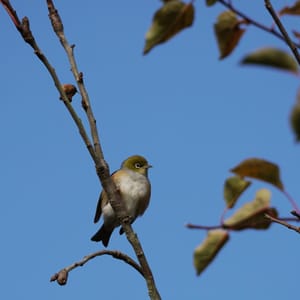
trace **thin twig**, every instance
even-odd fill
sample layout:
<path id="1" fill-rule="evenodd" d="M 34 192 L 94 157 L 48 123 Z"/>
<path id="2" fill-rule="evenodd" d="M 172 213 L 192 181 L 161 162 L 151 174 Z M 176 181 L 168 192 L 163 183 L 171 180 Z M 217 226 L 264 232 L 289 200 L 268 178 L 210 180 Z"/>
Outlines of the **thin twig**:
<path id="1" fill-rule="evenodd" d="M 109 255 L 116 259 L 122 260 L 123 261 L 134 268 L 135 269 L 144 277 L 143 271 L 139 265 L 131 258 L 127 255 L 119 251 L 107 250 L 101 250 L 86 256 L 81 260 L 72 264 L 69 266 L 64 268 L 57 273 L 54 274 L 50 279 L 51 283 L 53 281 L 57 281 L 57 283 L 61 285 L 65 285 L 67 282 L 69 272 L 78 267 L 80 267 L 84 266 L 87 262 L 96 257 L 104 255 Z"/>
<path id="2" fill-rule="evenodd" d="M 186 226 L 184 227 L 190 228 L 188 229 L 193 229 L 208 230 L 221 229 L 224 227 L 221 225 L 211 226 L 199 225 L 188 223 L 184 225 Z"/>
<path id="3" fill-rule="evenodd" d="M 300 65 L 300 57 L 296 46 L 289 36 L 285 28 L 276 13 L 270 1 L 271 0 L 265 0 L 265 5 L 268 11 L 272 17 L 283 36 L 287 44 L 290 48 L 299 65 Z"/>
<path id="4" fill-rule="evenodd" d="M 300 214 L 298 212 L 294 210 L 295 211 L 291 211 L 291 214 L 297 217 L 297 218 L 300 222 Z"/>
<path id="5" fill-rule="evenodd" d="M 61 83 L 55 70 L 50 63 L 46 56 L 44 55 L 36 42 L 34 37 L 30 29 L 30 25 L 28 17 L 24 17 L 21 23 L 18 17 L 16 12 L 11 5 L 8 0 L 0 2 L 5 8 L 12 20 L 18 30 L 22 36 L 25 42 L 29 44 L 33 49 L 35 54 L 44 65 L 47 69 L 49 73 L 52 78 L 55 85 L 60 94 L 60 96 L 69 112 L 77 127 L 82 138 L 85 143 L 90 154 L 94 159 L 95 153 L 92 146 L 89 138 L 85 130 L 81 120 L 72 106 L 67 96 L 64 91 Z"/>
<path id="6" fill-rule="evenodd" d="M 284 36 L 280 34 L 281 33 L 277 31 L 273 28 L 268 27 L 265 25 L 258 22 L 254 20 L 253 19 L 237 9 L 232 5 L 231 1 L 220 0 L 216 0 L 220 3 L 229 9 L 234 12 L 242 18 L 248 23 L 264 31 L 269 33 L 282 40 L 286 42 L 286 40 Z M 297 47 L 300 48 L 300 44 L 296 43 L 293 44 Z"/>
<path id="7" fill-rule="evenodd" d="M 296 211 L 299 216 L 300 214 L 300 210 L 296 202 L 289 193 L 285 190 L 280 190 L 287 198 L 290 203 L 295 211 Z"/>
<path id="8" fill-rule="evenodd" d="M 235 228 L 234 226 L 229 226 L 225 224 L 215 225 L 209 226 L 205 225 L 201 225 L 197 224 L 188 223 L 184 226 L 190 229 L 206 230 L 223 229 L 231 230 L 235 231 L 235 230 L 239 231 L 240 229 L 240 227 Z M 276 218 L 276 220 L 278 220 L 284 223 L 289 222 L 300 222 L 300 218 L 284 217 L 280 218 Z M 248 228 L 250 229 L 254 229 L 253 227 L 249 226 L 250 227 L 245 227 L 244 229 Z M 295 212 L 291 212 L 292 214 L 296 216 L 297 215 L 293 213 Z M 266 215 L 268 215 L 267 213 Z"/>
<path id="9" fill-rule="evenodd" d="M 288 228 L 289 229 L 296 231 L 298 233 L 300 233 L 300 227 L 295 226 L 290 224 L 286 222 L 271 216 L 267 214 L 265 214 L 265 217 L 274 222 L 282 225 Z"/>

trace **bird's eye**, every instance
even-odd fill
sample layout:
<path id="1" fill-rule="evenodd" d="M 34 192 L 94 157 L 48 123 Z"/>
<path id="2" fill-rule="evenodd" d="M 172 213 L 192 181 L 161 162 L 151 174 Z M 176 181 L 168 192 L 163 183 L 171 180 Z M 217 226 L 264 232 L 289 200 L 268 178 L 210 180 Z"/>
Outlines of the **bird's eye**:
<path id="1" fill-rule="evenodd" d="M 138 169 L 141 168 L 141 164 L 137 162 L 137 164 L 136 162 L 134 166 L 136 166 L 134 167 Z"/>

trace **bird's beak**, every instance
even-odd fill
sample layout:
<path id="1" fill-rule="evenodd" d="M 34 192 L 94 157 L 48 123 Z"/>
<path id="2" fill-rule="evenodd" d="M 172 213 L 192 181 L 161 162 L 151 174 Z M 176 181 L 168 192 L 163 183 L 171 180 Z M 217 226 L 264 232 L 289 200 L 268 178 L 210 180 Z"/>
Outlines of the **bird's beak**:
<path id="1" fill-rule="evenodd" d="M 145 169 L 148 169 L 154 167 L 151 165 L 147 164 L 145 167 Z"/>

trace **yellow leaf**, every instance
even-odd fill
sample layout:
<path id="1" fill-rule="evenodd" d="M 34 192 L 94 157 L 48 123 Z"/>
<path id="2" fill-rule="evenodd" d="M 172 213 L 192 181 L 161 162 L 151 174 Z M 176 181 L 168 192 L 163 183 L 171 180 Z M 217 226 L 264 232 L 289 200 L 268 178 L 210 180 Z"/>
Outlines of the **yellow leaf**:
<path id="1" fill-rule="evenodd" d="M 219 15 L 217 21 L 214 25 L 214 29 L 218 44 L 220 55 L 220 59 L 222 59 L 229 55 L 234 49 L 237 45 L 240 39 L 246 30 L 239 27 L 241 23 L 236 16 L 232 11 L 225 11 Z"/>
<path id="2" fill-rule="evenodd" d="M 226 179 L 225 183 L 224 184 L 224 200 L 225 198 L 227 208 L 232 208 L 242 193 L 250 186 L 251 182 L 245 180 L 238 176 L 233 176 L 231 177 Z"/>
<path id="3" fill-rule="evenodd" d="M 238 165 L 232 169 L 230 171 L 242 177 L 248 177 L 258 179 L 264 181 L 273 185 L 283 191 L 284 189 L 283 183 L 281 181 L 280 176 L 280 172 L 279 167 L 275 164 L 265 160 L 257 158 L 251 158 L 243 161 Z"/>
<path id="4" fill-rule="evenodd" d="M 223 230 L 209 230 L 206 238 L 202 243 L 202 244 L 197 247 L 194 252 L 194 266 L 196 270 L 196 274 L 199 275 L 203 272 L 206 267 L 210 264 L 218 253 L 229 239 L 229 235 L 227 231 Z"/>
<path id="5" fill-rule="evenodd" d="M 229 218 L 224 222 L 224 226 L 229 229 L 235 230 L 252 229 L 268 229 L 272 222 L 264 216 L 268 214 L 272 216 L 277 217 L 277 213 L 276 209 L 270 207 L 270 200 L 271 194 L 269 190 L 265 189 L 262 189 L 257 192 L 254 200 L 245 204 L 238 210 Z"/>
<path id="6" fill-rule="evenodd" d="M 297 74 L 299 73 L 299 68 L 298 64 L 292 55 L 282 50 L 269 47 L 271 48 L 263 48 L 253 52 L 245 56 L 241 62 L 241 64 L 254 64 L 264 66 L 271 67 L 291 72 Z"/>
<path id="7" fill-rule="evenodd" d="M 182 30 L 192 25 L 194 18 L 194 7 L 192 2 L 186 4 L 178 0 L 172 0 L 165 2 L 163 6 L 156 12 L 153 18 L 152 24 L 145 37 L 146 40 L 144 49 L 143 54 L 147 54 L 151 49 L 157 45 L 165 42 L 174 36 Z"/>

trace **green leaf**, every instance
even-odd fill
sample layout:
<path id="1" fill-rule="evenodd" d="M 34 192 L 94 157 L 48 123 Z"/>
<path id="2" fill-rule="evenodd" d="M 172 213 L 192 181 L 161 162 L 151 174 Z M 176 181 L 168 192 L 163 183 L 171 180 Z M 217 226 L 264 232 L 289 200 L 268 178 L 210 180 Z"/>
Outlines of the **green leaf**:
<path id="1" fill-rule="evenodd" d="M 247 55 L 242 59 L 241 64 L 255 64 L 257 65 L 271 67 L 287 71 L 298 74 L 299 68 L 297 63 L 293 56 L 286 52 L 282 50 L 274 48 L 268 47 L 270 48 L 263 48 L 253 52 Z"/>
<path id="2" fill-rule="evenodd" d="M 202 243 L 202 244 L 197 247 L 194 252 L 194 266 L 196 270 L 196 274 L 199 275 L 204 271 L 207 266 L 211 263 L 218 253 L 229 239 L 229 235 L 227 231 L 223 230 L 210 230 L 212 231 L 208 231 L 208 234 L 206 238 Z"/>
<path id="3" fill-rule="evenodd" d="M 232 11 L 225 11 L 219 15 L 217 21 L 214 25 L 214 30 L 218 45 L 220 54 L 220 60 L 226 57 L 234 50 L 245 31 L 246 30 L 240 28 L 241 21 L 237 17 Z"/>
<path id="4" fill-rule="evenodd" d="M 264 216 L 268 214 L 276 218 L 278 214 L 275 208 L 270 208 L 270 202 L 271 194 L 269 190 L 265 189 L 262 189 L 257 192 L 254 200 L 245 204 L 238 210 L 229 218 L 225 220 L 223 225 L 227 228 L 233 230 L 238 230 L 251 229 L 264 230 L 269 228 L 272 222 Z"/>
<path id="5" fill-rule="evenodd" d="M 216 0 L 206 0 L 206 5 L 208 6 L 212 6 L 218 1 Z"/>
<path id="6" fill-rule="evenodd" d="M 251 182 L 245 180 L 238 176 L 233 176 L 231 177 L 226 179 L 225 183 L 224 184 L 224 197 L 226 204 L 227 208 L 232 208 L 242 193 L 250 186 Z"/>
<path id="7" fill-rule="evenodd" d="M 186 4 L 178 0 L 172 0 L 164 3 L 164 4 L 155 14 L 153 18 L 152 24 L 146 35 L 145 48 L 144 46 L 143 54 L 147 54 L 151 49 L 157 45 L 165 42 L 174 36 L 182 30 L 192 25 L 194 20 L 194 7 L 192 2 Z"/>
<path id="8" fill-rule="evenodd" d="M 280 175 L 280 171 L 279 167 L 275 164 L 270 162 L 263 159 L 255 158 L 251 158 L 243 161 L 238 165 L 232 169 L 230 171 L 242 177 L 248 177 L 257 179 L 271 184 L 283 191 L 284 189 L 283 183 L 281 182 Z"/>
<path id="9" fill-rule="evenodd" d="M 296 1 L 292 6 L 286 6 L 281 9 L 278 14 L 281 16 L 286 14 L 291 15 L 300 15 L 300 1 Z"/>

